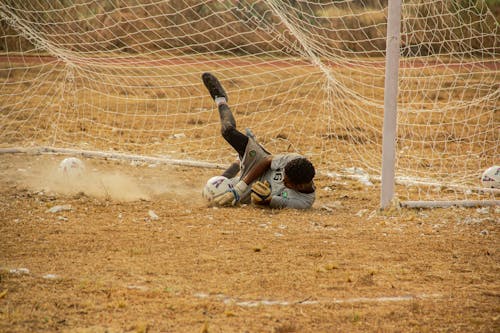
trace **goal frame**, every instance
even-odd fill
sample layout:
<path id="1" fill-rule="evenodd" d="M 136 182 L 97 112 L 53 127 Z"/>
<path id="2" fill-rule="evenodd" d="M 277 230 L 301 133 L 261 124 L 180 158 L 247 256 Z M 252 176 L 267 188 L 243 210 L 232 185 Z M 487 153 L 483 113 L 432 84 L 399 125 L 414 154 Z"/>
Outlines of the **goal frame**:
<path id="1" fill-rule="evenodd" d="M 394 0 L 388 2 L 388 18 L 386 42 L 386 61 L 384 91 L 384 111 L 383 128 L 382 151 L 381 188 L 380 205 L 383 210 L 389 207 L 394 196 L 395 178 L 396 144 L 398 88 L 400 48 L 400 40 L 401 0 Z"/>
<path id="2" fill-rule="evenodd" d="M 395 188 L 396 180 L 395 169 L 397 160 L 396 153 L 397 126 L 399 75 L 399 68 L 401 37 L 401 20 L 402 0 L 392 0 L 388 2 L 388 12 L 386 46 L 385 73 L 384 92 L 384 111 L 382 139 L 382 157 L 381 178 L 380 209 L 387 209 L 395 204 Z M 467 200 L 437 201 L 404 201 L 396 203 L 405 208 L 442 208 L 454 206 L 468 207 L 487 206 L 500 206 L 500 200 Z M 500 190 L 491 190 L 492 193 L 500 192 Z M 483 189 L 487 191 L 490 189 Z"/>

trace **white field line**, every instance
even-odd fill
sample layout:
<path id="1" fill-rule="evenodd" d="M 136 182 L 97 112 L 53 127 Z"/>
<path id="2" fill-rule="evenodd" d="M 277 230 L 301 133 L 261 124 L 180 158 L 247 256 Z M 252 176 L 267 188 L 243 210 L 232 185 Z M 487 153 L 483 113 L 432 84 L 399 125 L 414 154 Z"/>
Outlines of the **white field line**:
<path id="1" fill-rule="evenodd" d="M 244 300 L 227 296 L 222 294 L 211 295 L 206 293 L 196 293 L 193 295 L 197 298 L 218 300 L 227 305 L 235 305 L 243 307 L 272 306 L 312 305 L 331 304 L 345 304 L 368 303 L 382 303 L 401 302 L 434 298 L 439 298 L 444 297 L 440 294 L 425 294 L 413 295 L 393 296 L 371 297 L 362 297 L 338 299 L 337 298 L 318 300 L 310 300 L 308 299 L 296 301 L 274 300 L 265 299 L 255 300 Z"/>
<path id="2" fill-rule="evenodd" d="M 463 192 L 470 191 L 496 194 L 500 194 L 500 189 L 491 188 L 473 187 L 469 187 L 461 185 L 445 183 L 441 183 L 437 181 L 428 180 L 424 180 L 417 178 L 405 177 L 399 176 L 395 176 L 395 183 L 399 185 L 403 185 L 407 186 L 409 185 L 422 186 L 431 186 L 439 188 L 447 188 Z M 356 180 L 360 181 L 361 180 L 366 179 L 373 182 L 381 182 L 381 177 L 367 174 L 343 173 L 338 173 L 329 171 L 320 173 L 330 178 L 342 178 Z"/>
<path id="3" fill-rule="evenodd" d="M 14 154 L 18 153 L 31 154 L 58 154 L 76 156 L 80 156 L 90 158 L 104 158 L 118 160 L 140 161 L 148 163 L 154 163 L 172 165 L 178 165 L 202 168 L 217 169 L 225 169 L 227 165 L 195 160 L 186 160 L 147 156 L 113 152 L 107 152 L 64 148 L 46 147 L 35 147 L 29 148 L 15 147 L 9 148 L 0 148 L 0 154 Z M 491 206 L 496 206 L 500 205 L 500 200 L 480 200 L 474 201 L 468 200 L 456 201 L 433 201 L 429 203 L 421 201 L 411 201 L 399 203 L 404 207 L 409 208 L 425 208 L 440 207 L 461 206 L 468 207 Z M 445 184 L 415 180 L 410 180 L 396 177 L 395 182 L 402 185 L 420 185 L 442 187 L 449 188 L 461 191 L 475 191 L 485 193 L 500 194 L 500 189 L 476 188 L 469 188 L 457 185 Z M 365 183 L 367 181 L 380 181 L 380 176 L 371 176 L 367 174 L 341 174 L 327 171 L 329 172 L 318 172 L 332 178 L 344 178 L 357 180 Z"/>
<path id="4" fill-rule="evenodd" d="M 227 163 L 214 163 L 196 160 L 176 159 L 123 153 L 64 148 L 48 147 L 41 147 L 33 147 L 29 148 L 21 147 L 14 147 L 0 148 L 0 154 L 14 154 L 18 153 L 31 154 L 56 154 L 78 156 L 93 158 L 105 158 L 117 160 L 127 160 L 176 165 L 190 166 L 194 167 L 224 169 L 227 167 Z M 445 184 L 426 180 L 414 179 L 406 177 L 396 177 L 395 182 L 402 185 L 419 185 L 443 187 L 466 191 L 465 190 L 479 191 L 479 192 L 500 194 L 500 189 L 478 188 L 472 188 L 451 184 Z M 318 172 L 330 178 L 343 178 L 357 180 L 361 180 L 366 179 L 370 181 L 381 182 L 380 176 L 374 176 L 362 171 L 362 174 L 358 174 L 349 172 L 343 173 L 337 173 L 329 171 L 324 172 Z"/>
<path id="5" fill-rule="evenodd" d="M 141 155 L 130 154 L 114 152 L 110 152 L 86 150 L 64 148 L 48 147 L 34 147 L 30 148 L 16 147 L 10 148 L 0 148 L 0 154 L 15 154 L 19 153 L 23 154 L 57 154 L 95 158 L 121 160 L 140 161 L 150 163 L 154 163 L 189 166 L 193 167 L 225 169 L 227 165 L 194 160 L 175 159 L 158 157 L 152 157 Z"/>
<path id="6" fill-rule="evenodd" d="M 317 300 L 313 300 L 309 297 L 301 300 L 290 301 L 282 300 L 263 299 L 245 300 L 228 296 L 223 294 L 212 294 L 200 292 L 192 295 L 196 298 L 213 300 L 221 302 L 227 305 L 234 305 L 242 307 L 275 306 L 313 305 L 342 304 L 378 303 L 386 303 L 405 302 L 417 300 L 433 299 L 445 297 L 441 294 L 422 294 L 412 295 L 390 296 L 371 297 L 339 298 L 334 298 Z M 33 274 L 28 268 L 17 268 L 11 269 L 0 266 L 0 272 L 6 272 L 15 275 L 26 275 L 35 278 L 42 278 L 46 280 L 60 280 L 66 278 L 58 274 Z M 126 286 L 127 289 L 142 291 L 148 291 L 149 287 L 140 285 L 131 284 Z"/>

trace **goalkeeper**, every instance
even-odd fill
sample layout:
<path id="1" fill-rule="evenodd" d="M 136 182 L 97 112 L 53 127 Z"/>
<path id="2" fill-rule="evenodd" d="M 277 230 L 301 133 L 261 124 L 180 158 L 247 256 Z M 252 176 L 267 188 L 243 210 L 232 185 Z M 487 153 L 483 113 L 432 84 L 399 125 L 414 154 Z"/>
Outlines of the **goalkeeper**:
<path id="1" fill-rule="evenodd" d="M 291 153 L 287 154 L 272 155 L 256 142 L 252 135 L 246 135 L 237 130 L 234 117 L 227 103 L 228 99 L 224 90 L 217 78 L 209 73 L 203 73 L 202 78 L 204 84 L 217 105 L 220 117 L 222 137 L 238 152 L 240 162 L 236 162 L 224 172 L 223 176 L 233 179 L 233 189 L 214 198 L 213 203 L 219 206 L 235 205 L 239 203 L 252 203 L 259 206 L 268 206 L 272 208 L 284 208 L 307 209 L 311 207 L 315 199 L 315 188 L 313 180 L 315 173 L 314 167 L 309 160 L 298 154 Z M 236 177 L 240 170 L 240 176 Z"/>

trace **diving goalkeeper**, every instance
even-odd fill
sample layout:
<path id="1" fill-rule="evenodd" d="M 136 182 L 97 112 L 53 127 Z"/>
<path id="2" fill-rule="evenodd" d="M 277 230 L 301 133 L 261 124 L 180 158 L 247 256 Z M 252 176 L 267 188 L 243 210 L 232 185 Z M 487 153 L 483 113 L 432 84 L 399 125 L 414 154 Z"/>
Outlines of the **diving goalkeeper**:
<path id="1" fill-rule="evenodd" d="M 247 136 L 236 129 L 236 123 L 233 115 L 227 103 L 229 98 L 217 78 L 209 73 L 203 73 L 202 78 L 203 82 L 218 108 L 221 124 L 221 133 L 224 139 L 235 149 L 239 156 L 239 163 L 234 164 L 225 171 L 223 177 L 232 178 L 234 185 L 231 191 L 226 192 L 214 198 L 213 203 L 219 206 L 235 205 L 239 203 L 252 203 L 259 206 L 268 206 L 272 208 L 284 208 L 307 209 L 311 207 L 315 199 L 315 186 L 313 180 L 315 173 L 314 167 L 310 161 L 301 155 L 292 153 L 272 155 L 256 142 L 252 135 Z M 236 176 L 240 170 L 240 176 Z"/>

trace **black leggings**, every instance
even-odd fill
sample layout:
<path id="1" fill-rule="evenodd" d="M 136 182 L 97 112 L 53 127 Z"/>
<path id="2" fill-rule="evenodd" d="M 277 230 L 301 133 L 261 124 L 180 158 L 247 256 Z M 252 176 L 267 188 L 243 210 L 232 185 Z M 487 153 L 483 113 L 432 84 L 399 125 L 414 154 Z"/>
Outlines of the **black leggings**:
<path id="1" fill-rule="evenodd" d="M 233 115 L 228 105 L 226 104 L 220 104 L 218 108 L 221 122 L 221 133 L 223 137 L 237 152 L 241 160 L 243 158 L 248 141 L 248 137 L 236 129 L 236 123 Z"/>

